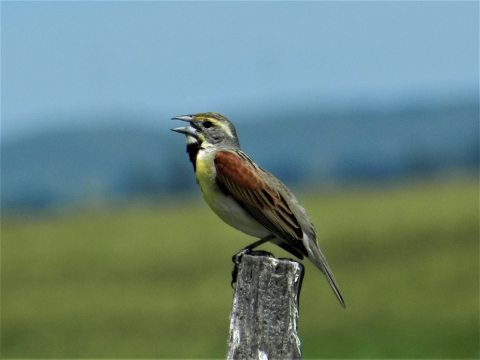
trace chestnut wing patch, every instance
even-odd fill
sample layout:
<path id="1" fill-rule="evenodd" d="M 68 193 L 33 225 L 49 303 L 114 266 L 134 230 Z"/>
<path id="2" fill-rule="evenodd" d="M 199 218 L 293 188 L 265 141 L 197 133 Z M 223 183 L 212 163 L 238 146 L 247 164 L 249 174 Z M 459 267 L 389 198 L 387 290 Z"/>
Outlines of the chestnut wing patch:
<path id="1" fill-rule="evenodd" d="M 228 151 L 220 151 L 215 155 L 214 162 L 217 173 L 217 182 L 219 182 L 222 188 L 226 189 L 247 212 L 279 238 L 286 240 L 301 240 L 303 236 L 303 232 L 296 218 L 283 198 L 277 191 L 273 189 L 264 181 L 259 173 L 260 169 L 253 166 L 248 158 L 244 159 L 235 153 Z"/>

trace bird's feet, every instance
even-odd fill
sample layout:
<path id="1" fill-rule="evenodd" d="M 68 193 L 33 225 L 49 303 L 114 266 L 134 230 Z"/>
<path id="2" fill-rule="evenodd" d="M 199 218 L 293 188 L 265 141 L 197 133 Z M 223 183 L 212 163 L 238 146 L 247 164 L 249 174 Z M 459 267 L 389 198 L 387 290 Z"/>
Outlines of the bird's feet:
<path id="1" fill-rule="evenodd" d="M 247 254 L 253 256 L 262 256 L 273 257 L 275 256 L 271 253 L 266 251 L 260 250 L 253 251 L 251 247 L 250 246 L 241 250 L 236 254 L 232 256 L 232 262 L 234 263 L 234 267 L 232 270 L 232 276 L 231 287 L 234 288 L 234 284 L 236 284 L 239 268 L 240 263 L 243 256 L 243 255 Z"/>

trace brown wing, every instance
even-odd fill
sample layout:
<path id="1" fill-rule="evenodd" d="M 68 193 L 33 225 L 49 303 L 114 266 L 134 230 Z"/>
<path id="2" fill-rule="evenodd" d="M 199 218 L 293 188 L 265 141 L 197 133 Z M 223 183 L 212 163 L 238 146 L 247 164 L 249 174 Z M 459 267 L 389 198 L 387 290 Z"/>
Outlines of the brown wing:
<path id="1" fill-rule="evenodd" d="M 217 183 L 231 195 L 232 195 L 239 204 L 258 221 L 280 239 L 306 255 L 306 251 L 301 240 L 303 236 L 303 232 L 298 221 L 290 209 L 287 203 L 280 193 L 268 185 L 262 177 L 264 171 L 258 167 L 242 152 L 219 151 L 215 156 L 214 161 L 217 173 Z"/>

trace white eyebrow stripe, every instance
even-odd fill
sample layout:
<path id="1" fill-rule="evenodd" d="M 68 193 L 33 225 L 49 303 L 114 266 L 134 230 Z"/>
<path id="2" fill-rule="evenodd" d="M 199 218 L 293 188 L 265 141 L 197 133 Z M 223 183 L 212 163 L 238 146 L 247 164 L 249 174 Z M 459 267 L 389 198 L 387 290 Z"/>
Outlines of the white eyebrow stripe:
<path id="1" fill-rule="evenodd" d="M 220 123 L 215 120 L 213 121 L 211 122 L 213 122 L 218 126 L 220 126 L 227 134 L 230 138 L 233 138 L 233 135 L 230 129 L 227 124 Z"/>

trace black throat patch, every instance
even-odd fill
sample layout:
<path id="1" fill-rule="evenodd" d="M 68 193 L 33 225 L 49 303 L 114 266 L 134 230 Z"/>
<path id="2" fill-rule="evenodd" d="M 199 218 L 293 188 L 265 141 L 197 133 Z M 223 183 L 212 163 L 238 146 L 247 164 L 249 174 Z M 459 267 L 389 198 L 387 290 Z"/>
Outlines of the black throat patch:
<path id="1" fill-rule="evenodd" d="M 200 148 L 200 144 L 198 142 L 194 142 L 194 143 L 187 144 L 186 151 L 188 153 L 189 157 L 194 169 L 195 172 L 196 170 L 196 161 L 198 153 Z"/>

